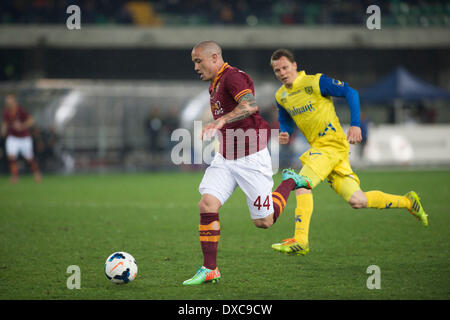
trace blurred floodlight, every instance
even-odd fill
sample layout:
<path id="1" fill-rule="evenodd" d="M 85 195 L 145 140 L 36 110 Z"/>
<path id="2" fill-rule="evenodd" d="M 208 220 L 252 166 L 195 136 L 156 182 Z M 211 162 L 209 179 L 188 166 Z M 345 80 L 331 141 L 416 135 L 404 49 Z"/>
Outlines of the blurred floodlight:
<path id="1" fill-rule="evenodd" d="M 200 118 L 203 111 L 205 107 L 209 106 L 209 94 L 207 90 L 203 90 L 203 91 L 190 101 L 183 110 L 181 117 L 181 123 L 182 127 L 189 129 L 192 125 L 194 120 L 198 120 Z"/>
<path id="2" fill-rule="evenodd" d="M 73 90 L 64 97 L 60 105 L 56 111 L 55 116 L 55 123 L 57 128 L 61 129 L 67 121 L 68 121 L 75 115 L 77 106 L 81 100 L 81 93 L 77 90 Z"/>

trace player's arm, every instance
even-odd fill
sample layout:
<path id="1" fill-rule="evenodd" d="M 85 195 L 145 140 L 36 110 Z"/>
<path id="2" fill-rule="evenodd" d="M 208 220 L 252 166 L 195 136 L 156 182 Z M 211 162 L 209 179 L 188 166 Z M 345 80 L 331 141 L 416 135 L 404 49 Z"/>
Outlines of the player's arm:
<path id="1" fill-rule="evenodd" d="M 319 81 L 320 90 L 322 95 L 326 96 L 345 97 L 351 114 L 351 118 L 350 127 L 347 134 L 347 140 L 352 144 L 361 142 L 362 136 L 360 126 L 360 104 L 359 95 L 357 91 L 351 87 L 346 83 L 332 79 L 326 76 L 327 75 L 322 75 Z"/>
<path id="2" fill-rule="evenodd" d="M 217 120 L 222 119 L 225 124 L 236 122 L 244 119 L 248 117 L 258 111 L 258 107 L 256 104 L 255 98 L 252 93 L 247 93 L 242 96 L 238 101 L 238 105 L 230 112 L 226 114 Z"/>
<path id="3" fill-rule="evenodd" d="M 277 106 L 278 110 L 278 119 L 280 126 L 279 143 L 282 144 L 288 144 L 290 136 L 294 130 L 295 126 L 295 124 L 293 120 L 286 110 L 276 101 Z"/>
<path id="4" fill-rule="evenodd" d="M 34 119 L 33 117 L 29 115 L 26 120 L 23 124 L 24 131 L 25 130 L 31 128 L 34 124 Z"/>
<path id="5" fill-rule="evenodd" d="M 214 134 L 216 130 L 220 130 L 224 125 L 236 122 L 245 119 L 253 114 L 258 111 L 255 98 L 252 93 L 246 93 L 238 100 L 238 104 L 232 111 L 213 121 L 209 123 L 203 128 L 202 133 L 202 138 L 205 132 L 207 133 L 206 139 L 211 138 Z"/>
<path id="6" fill-rule="evenodd" d="M 2 136 L 6 136 L 7 134 L 8 127 L 7 122 L 3 120 L 1 124 L 1 134 Z"/>

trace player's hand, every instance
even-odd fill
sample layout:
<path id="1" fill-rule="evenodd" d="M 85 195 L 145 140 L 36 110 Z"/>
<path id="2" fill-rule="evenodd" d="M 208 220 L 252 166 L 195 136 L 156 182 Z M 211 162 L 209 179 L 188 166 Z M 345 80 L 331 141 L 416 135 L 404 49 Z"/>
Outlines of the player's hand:
<path id="1" fill-rule="evenodd" d="M 211 140 L 211 138 L 215 135 L 216 131 L 221 129 L 225 124 L 225 120 L 224 120 L 221 118 L 219 118 L 214 121 L 207 124 L 203 129 L 201 135 L 201 139 L 204 140 Z"/>
<path id="2" fill-rule="evenodd" d="M 279 143 L 282 144 L 287 144 L 289 143 L 289 139 L 290 137 L 289 133 L 285 132 L 280 132 L 279 137 Z"/>
<path id="3" fill-rule="evenodd" d="M 348 131 L 347 135 L 347 139 L 350 144 L 360 143 L 362 140 L 362 136 L 360 127 L 355 126 L 351 126 Z"/>

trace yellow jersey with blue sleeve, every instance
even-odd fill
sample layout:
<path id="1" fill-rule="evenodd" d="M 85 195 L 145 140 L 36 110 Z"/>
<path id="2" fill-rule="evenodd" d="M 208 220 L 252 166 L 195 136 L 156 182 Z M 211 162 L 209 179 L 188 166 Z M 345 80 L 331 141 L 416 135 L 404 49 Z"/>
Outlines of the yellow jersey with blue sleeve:
<path id="1" fill-rule="evenodd" d="M 334 96 L 346 98 L 351 112 L 351 125 L 359 126 L 360 111 L 359 104 L 359 97 L 357 91 L 349 87 L 347 83 L 330 78 L 322 74 L 309 75 L 301 70 L 290 89 L 284 85 L 280 87 L 275 96 L 279 112 L 280 131 L 292 134 L 295 126 L 299 128 L 312 148 L 299 157 L 303 165 L 309 165 L 320 177 L 322 181 L 334 170 L 343 175 L 352 174 L 352 170 L 348 161 L 349 145 L 347 138 L 336 113 L 332 98 Z"/>
<path id="2" fill-rule="evenodd" d="M 348 143 L 346 139 L 346 135 L 341 126 L 338 118 L 336 114 L 334 105 L 331 96 L 322 96 L 319 84 L 322 74 L 308 75 L 303 71 L 300 71 L 291 88 L 288 88 L 284 85 L 277 91 L 275 96 L 278 105 L 282 107 L 289 115 L 303 134 L 308 142 L 312 147 L 319 146 L 333 144 L 340 148 L 348 148 Z"/>

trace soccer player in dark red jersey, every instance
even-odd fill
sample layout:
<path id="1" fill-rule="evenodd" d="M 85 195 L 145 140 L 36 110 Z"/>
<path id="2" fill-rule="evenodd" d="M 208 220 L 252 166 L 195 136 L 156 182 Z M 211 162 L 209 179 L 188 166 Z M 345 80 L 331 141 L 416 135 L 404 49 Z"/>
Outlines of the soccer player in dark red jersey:
<path id="1" fill-rule="evenodd" d="M 18 182 L 19 171 L 17 161 L 18 156 L 21 154 L 29 164 L 33 173 L 36 182 L 41 182 L 42 177 L 33 154 L 33 147 L 32 140 L 29 129 L 33 126 L 34 120 L 28 112 L 21 107 L 19 105 L 15 94 L 7 94 L 5 98 L 5 106 L 3 113 L 1 128 L 1 132 L 2 136 L 6 136 L 6 146 L 5 144 L 11 175 L 10 182 L 14 184 Z"/>
<path id="2" fill-rule="evenodd" d="M 195 70 L 203 81 L 209 81 L 210 105 L 214 120 L 204 126 L 202 133 L 202 139 L 210 139 L 214 134 L 218 135 L 220 143 L 220 150 L 215 156 L 211 164 L 206 170 L 198 191 L 203 195 L 199 203 L 200 219 L 199 231 L 201 246 L 204 258 L 203 265 L 192 278 L 183 282 L 184 285 L 195 285 L 207 282 L 215 282 L 220 279 L 221 275 L 217 266 L 217 247 L 220 236 L 219 210 L 231 195 L 238 185 L 245 194 L 251 217 L 256 227 L 263 228 L 268 228 L 275 222 L 285 207 L 287 198 L 292 190 L 299 188 L 307 188 L 309 184 L 307 180 L 290 170 L 283 171 L 283 181 L 273 193 L 272 166 L 271 158 L 267 146 L 270 130 L 268 123 L 261 117 L 256 104 L 254 87 L 252 79 L 244 72 L 230 65 L 223 60 L 222 51 L 219 45 L 212 41 L 204 41 L 194 47 L 191 54 Z"/>

